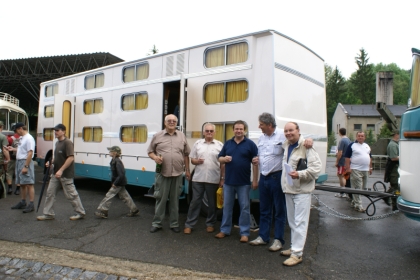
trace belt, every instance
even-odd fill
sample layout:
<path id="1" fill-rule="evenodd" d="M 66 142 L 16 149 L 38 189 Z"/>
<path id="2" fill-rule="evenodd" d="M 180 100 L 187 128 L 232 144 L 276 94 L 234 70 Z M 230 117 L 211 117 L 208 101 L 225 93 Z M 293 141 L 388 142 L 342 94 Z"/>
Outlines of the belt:
<path id="1" fill-rule="evenodd" d="M 274 175 L 282 172 L 282 170 L 277 170 L 279 171 L 274 171 L 266 175 L 262 175 L 266 177 L 269 176 Z"/>

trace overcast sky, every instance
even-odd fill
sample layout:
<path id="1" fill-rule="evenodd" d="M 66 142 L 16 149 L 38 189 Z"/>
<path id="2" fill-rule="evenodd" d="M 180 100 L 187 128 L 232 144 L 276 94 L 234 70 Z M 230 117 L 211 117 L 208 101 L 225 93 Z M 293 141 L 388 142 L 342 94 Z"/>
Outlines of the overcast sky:
<path id="1" fill-rule="evenodd" d="M 290 37 L 310 48 L 324 59 L 326 63 L 333 67 L 337 66 L 347 79 L 356 69 L 355 58 L 362 46 L 367 52 L 371 63 L 395 63 L 403 69 L 411 69 L 411 47 L 420 48 L 419 24 L 420 0 L 380 0 L 354 0 L 350 1 L 328 0 L 303 0 L 299 1 L 281 0 L 247 0 L 178 1 L 162 0 L 137 1 L 57 0 L 52 1 L 42 0 L 2 0 L 0 4 L 0 59 L 9 59 L 100 52 L 108 52 L 127 61 L 144 57 L 155 44 L 161 53 L 262 30 L 273 29 Z"/>

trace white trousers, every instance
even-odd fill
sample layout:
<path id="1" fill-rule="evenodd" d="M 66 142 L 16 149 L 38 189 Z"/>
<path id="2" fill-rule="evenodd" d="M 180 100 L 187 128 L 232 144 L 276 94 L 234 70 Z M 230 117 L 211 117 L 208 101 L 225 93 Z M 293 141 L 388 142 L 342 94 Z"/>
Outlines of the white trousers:
<path id="1" fill-rule="evenodd" d="M 291 229 L 291 249 L 292 255 L 298 256 L 298 257 L 302 256 L 304 247 L 306 240 L 307 233 L 309 222 L 311 203 L 311 194 L 285 194 L 286 200 L 287 214 L 289 226 Z"/>

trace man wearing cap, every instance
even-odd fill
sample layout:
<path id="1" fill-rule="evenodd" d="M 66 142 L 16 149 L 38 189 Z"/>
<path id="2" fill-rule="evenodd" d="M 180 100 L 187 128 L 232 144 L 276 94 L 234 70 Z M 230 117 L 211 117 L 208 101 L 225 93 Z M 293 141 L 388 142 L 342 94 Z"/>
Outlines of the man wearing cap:
<path id="1" fill-rule="evenodd" d="M 53 174 L 50 179 L 43 210 L 44 215 L 37 217 L 37 220 L 43 221 L 46 220 L 51 220 L 55 218 L 55 214 L 53 207 L 58 188 L 61 186 L 67 199 L 70 201 L 76 214 L 70 217 L 70 220 L 78 220 L 84 218 L 85 214 L 86 214 L 73 181 L 74 175 L 74 150 L 73 143 L 65 136 L 66 128 L 63 124 L 58 124 L 54 127 L 55 135 L 57 139 L 54 152 L 54 157 L 51 164 L 53 165 Z M 46 165 L 48 168 L 49 164 L 47 161 Z"/>
<path id="2" fill-rule="evenodd" d="M 399 176 L 398 167 L 399 169 L 399 141 L 400 137 L 399 130 L 393 130 L 391 136 L 393 137 L 387 147 L 388 160 L 387 161 L 384 181 L 390 183 L 390 187 L 387 192 L 394 194 L 399 194 L 400 191 L 398 182 Z M 392 211 L 398 210 L 396 198 L 392 197 L 391 199 L 392 203 Z M 389 205 L 387 200 L 383 200 Z"/>
<path id="3" fill-rule="evenodd" d="M 15 124 L 15 132 L 21 136 L 21 139 L 17 148 L 13 148 L 11 145 L 7 147 L 8 151 L 12 151 L 16 152 L 16 184 L 21 186 L 21 196 L 22 200 L 18 203 L 11 208 L 13 209 L 24 209 L 23 212 L 28 213 L 34 211 L 34 194 L 35 196 L 34 187 L 35 178 L 34 173 L 34 165 L 32 159 L 34 154 L 35 146 L 35 141 L 33 137 L 28 133 L 27 128 L 24 123 L 19 122 Z M 26 203 L 26 197 L 29 193 L 29 204 Z"/>
<path id="4" fill-rule="evenodd" d="M 170 217 L 170 227 L 173 232 L 180 233 L 178 217 L 179 219 L 179 197 L 183 188 L 182 183 L 183 172 L 185 171 L 186 180 L 190 178 L 189 163 L 189 157 L 190 149 L 185 136 L 182 132 L 176 130 L 178 119 L 175 115 L 170 114 L 165 117 L 165 129 L 156 133 L 153 137 L 151 142 L 147 150 L 149 157 L 154 160 L 157 166 L 161 166 L 161 170 L 156 169 L 154 192 L 154 196 L 156 200 L 155 210 L 155 214 L 150 231 L 153 234 L 162 228 L 162 222 L 165 216 L 166 204 L 169 197 Z"/>
<path id="5" fill-rule="evenodd" d="M 113 198 L 118 194 L 121 200 L 130 208 L 130 212 L 125 216 L 132 217 L 136 215 L 140 212 L 139 211 L 125 187 L 127 184 L 127 179 L 125 175 L 125 169 L 123 163 L 120 158 L 121 154 L 121 149 L 117 146 L 113 146 L 107 148 L 111 157 L 112 157 L 110 164 L 112 175 L 111 181 L 112 185 L 105 197 L 101 202 L 98 207 L 95 215 L 102 218 L 108 218 L 108 211 L 110 207 L 112 198 Z"/>

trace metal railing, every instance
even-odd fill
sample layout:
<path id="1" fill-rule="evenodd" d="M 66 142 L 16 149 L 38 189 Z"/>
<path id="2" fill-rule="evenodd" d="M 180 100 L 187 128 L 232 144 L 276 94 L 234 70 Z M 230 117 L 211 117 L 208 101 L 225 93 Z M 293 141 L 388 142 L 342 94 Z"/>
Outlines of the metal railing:
<path id="1" fill-rule="evenodd" d="M 6 101 L 11 103 L 17 106 L 19 106 L 19 100 L 11 95 L 7 93 L 0 92 L 0 100 Z"/>
<path id="2" fill-rule="evenodd" d="M 372 155 L 372 165 L 374 170 L 381 170 L 379 171 L 385 170 L 386 164 L 388 157 L 387 155 Z"/>

